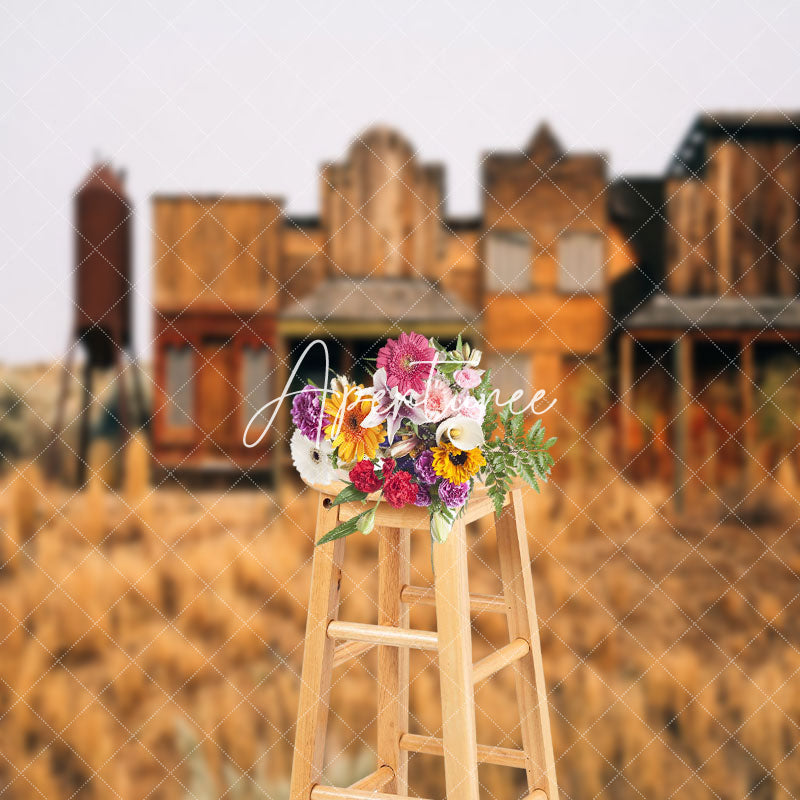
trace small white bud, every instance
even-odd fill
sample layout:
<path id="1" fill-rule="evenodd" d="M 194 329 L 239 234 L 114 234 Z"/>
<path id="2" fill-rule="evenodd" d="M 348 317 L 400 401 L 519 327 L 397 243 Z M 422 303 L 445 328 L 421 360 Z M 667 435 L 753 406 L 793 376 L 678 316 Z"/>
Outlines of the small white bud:
<path id="1" fill-rule="evenodd" d="M 452 526 L 440 513 L 434 513 L 431 518 L 430 530 L 433 540 L 439 543 L 445 543 L 452 528 Z"/>
<path id="2" fill-rule="evenodd" d="M 375 522 L 376 506 L 366 512 L 357 520 L 356 527 L 362 534 L 367 535 L 373 530 Z"/>

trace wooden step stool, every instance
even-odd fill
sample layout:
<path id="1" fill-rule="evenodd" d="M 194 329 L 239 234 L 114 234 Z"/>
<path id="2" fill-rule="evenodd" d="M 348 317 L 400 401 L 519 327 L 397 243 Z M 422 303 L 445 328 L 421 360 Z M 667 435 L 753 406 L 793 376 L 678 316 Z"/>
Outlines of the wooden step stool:
<path id="1" fill-rule="evenodd" d="M 501 515 L 495 517 L 503 597 L 468 594 L 466 524 L 495 512 L 488 496 L 474 493 L 466 512 L 456 523 L 446 543 L 433 545 L 435 576 L 433 590 L 410 585 L 410 532 L 417 529 L 429 530 L 428 509 L 412 507 L 396 510 L 382 501 L 377 513 L 375 531 L 379 536 L 379 570 L 378 625 L 337 620 L 345 537 L 315 548 L 289 800 L 387 800 L 408 795 L 408 752 L 419 752 L 444 756 L 447 800 L 479 800 L 478 763 L 491 763 L 526 769 L 529 792 L 525 800 L 557 800 L 556 776 L 521 489 L 512 490 Z M 378 645 L 377 770 L 346 789 L 321 785 L 332 670 Z M 523 743 L 523 750 L 477 744 L 473 685 L 505 667 L 514 664 Z M 443 721 L 441 739 L 408 733 L 409 648 L 438 651 Z M 506 613 L 511 642 L 473 665 L 470 611 Z M 365 510 L 362 504 L 331 505 L 331 495 L 320 493 L 315 541 L 341 522 Z M 438 632 L 408 629 L 409 605 L 416 603 L 435 605 Z"/>

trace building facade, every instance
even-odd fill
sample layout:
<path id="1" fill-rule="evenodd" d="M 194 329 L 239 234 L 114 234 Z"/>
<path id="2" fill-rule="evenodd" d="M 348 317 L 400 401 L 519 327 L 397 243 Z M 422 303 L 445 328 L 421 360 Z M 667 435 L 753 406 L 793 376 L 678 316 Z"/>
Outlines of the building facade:
<path id="1" fill-rule="evenodd" d="M 224 197 L 156 196 L 153 202 L 154 224 L 154 286 L 155 332 L 153 437 L 156 458 L 165 469 L 189 471 L 195 469 L 229 471 L 266 465 L 265 455 L 242 445 L 242 432 L 250 417 L 270 396 L 276 364 L 276 318 L 279 307 L 284 221 L 281 201 L 266 197 Z"/>
<path id="2" fill-rule="evenodd" d="M 480 214 L 472 219 L 448 216 L 443 165 L 424 162 L 401 133 L 387 127 L 373 127 L 355 140 L 341 160 L 321 165 L 319 215 L 287 216 L 281 200 L 265 197 L 155 197 L 156 403 L 154 429 L 156 455 L 166 469 L 267 470 L 284 451 L 285 412 L 269 438 L 252 451 L 241 445 L 243 429 L 254 410 L 279 394 L 300 353 L 317 337 L 327 343 L 335 370 L 364 376 L 382 338 L 412 329 L 448 342 L 460 335 L 481 349 L 502 394 L 541 388 L 559 399 L 559 414 L 550 423 L 561 433 L 580 435 L 569 411 L 576 376 L 587 369 L 602 382 L 627 437 L 638 423 L 634 387 L 645 361 L 643 341 L 671 351 L 696 338 L 728 339 L 741 348 L 743 372 L 753 358 L 752 341 L 794 329 L 792 298 L 797 291 L 800 238 L 797 221 L 800 178 L 796 117 L 761 115 L 700 115 L 664 176 L 611 178 L 604 154 L 568 152 L 545 123 L 519 152 L 488 152 L 482 161 Z M 317 350 L 303 363 L 302 376 L 322 378 L 322 354 Z M 664 368 L 673 378 L 685 368 L 686 353 Z"/>
<path id="3" fill-rule="evenodd" d="M 797 356 L 800 337 L 800 163 L 800 114 L 773 112 L 746 114 L 701 114 L 678 149 L 663 181 L 663 260 L 651 288 L 624 321 L 624 334 L 619 338 L 620 414 L 626 461 L 634 460 L 642 448 L 642 410 L 649 398 L 659 397 L 660 419 L 649 419 L 646 426 L 665 440 L 664 461 L 672 466 L 678 486 L 702 477 L 702 469 L 729 461 L 741 467 L 749 485 L 754 485 L 770 465 L 760 464 L 757 424 L 759 413 L 773 402 L 763 389 L 766 368 L 776 358 Z"/>

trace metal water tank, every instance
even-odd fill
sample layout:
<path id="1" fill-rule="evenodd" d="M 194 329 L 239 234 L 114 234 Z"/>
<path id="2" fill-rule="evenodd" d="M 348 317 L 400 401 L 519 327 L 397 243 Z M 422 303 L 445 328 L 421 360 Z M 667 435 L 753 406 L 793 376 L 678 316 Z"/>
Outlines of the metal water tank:
<path id="1" fill-rule="evenodd" d="M 125 192 L 123 173 L 115 173 L 110 164 L 104 163 L 94 166 L 78 189 L 75 196 L 76 258 L 75 275 L 75 335 L 84 344 L 91 366 L 106 367 L 114 361 L 116 350 L 129 348 L 131 336 L 131 229 L 132 207 Z"/>

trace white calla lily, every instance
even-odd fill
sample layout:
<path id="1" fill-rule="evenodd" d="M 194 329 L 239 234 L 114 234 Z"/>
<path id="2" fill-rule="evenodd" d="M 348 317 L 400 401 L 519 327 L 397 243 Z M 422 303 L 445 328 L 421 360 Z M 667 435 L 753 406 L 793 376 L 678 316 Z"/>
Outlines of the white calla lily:
<path id="1" fill-rule="evenodd" d="M 462 415 L 458 415 L 442 421 L 436 429 L 436 443 L 440 445 L 443 439 L 461 450 L 471 450 L 484 444 L 484 438 L 481 425 L 475 420 Z"/>

